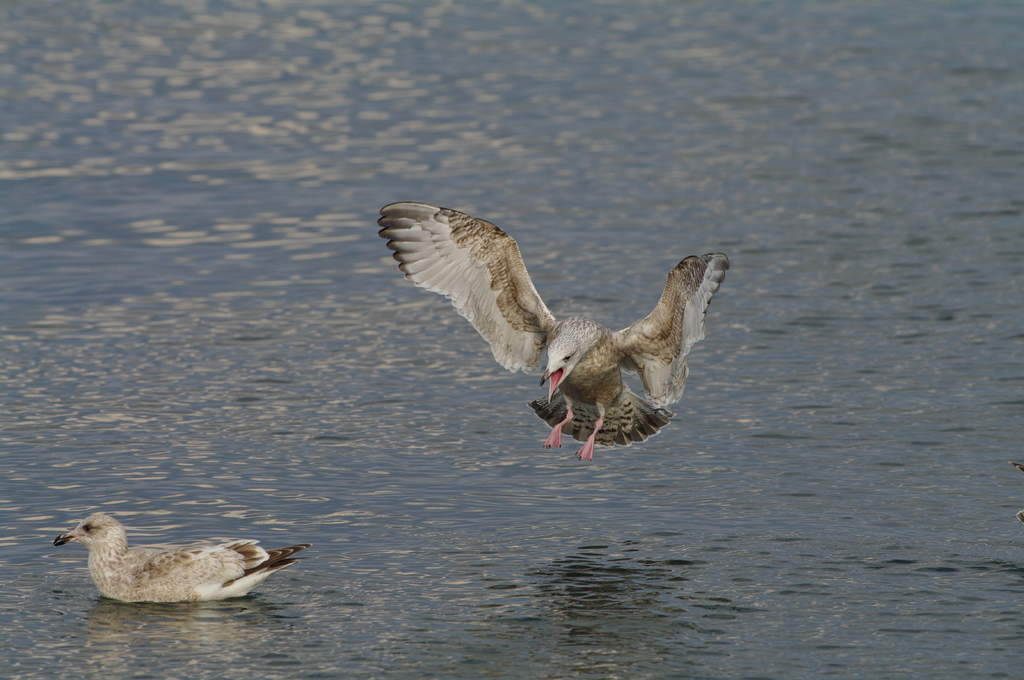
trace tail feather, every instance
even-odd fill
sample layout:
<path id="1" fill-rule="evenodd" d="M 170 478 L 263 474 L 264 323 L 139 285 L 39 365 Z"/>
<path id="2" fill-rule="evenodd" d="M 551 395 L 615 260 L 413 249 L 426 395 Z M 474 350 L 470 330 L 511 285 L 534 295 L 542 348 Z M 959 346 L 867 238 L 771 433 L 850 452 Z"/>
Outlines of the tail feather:
<path id="1" fill-rule="evenodd" d="M 311 546 L 311 544 L 296 544 L 282 548 L 267 550 L 267 559 L 254 566 L 246 568 L 242 576 L 222 584 L 226 587 L 253 574 L 264 573 L 268 576 L 272 573 L 291 565 L 300 559 L 291 556 L 304 549 Z"/>
<path id="2" fill-rule="evenodd" d="M 609 446 L 619 445 L 628 446 L 635 442 L 641 442 L 658 433 L 675 414 L 665 409 L 656 407 L 627 388 L 622 391 L 606 409 L 604 423 L 594 439 L 597 444 Z M 573 408 L 574 419 L 562 427 L 562 433 L 580 441 L 586 441 L 594 429 L 599 413 L 596 406 L 576 401 Z M 541 419 L 553 427 L 566 418 L 567 406 L 563 395 L 560 391 L 550 399 L 543 397 L 529 404 Z"/>
<path id="3" fill-rule="evenodd" d="M 258 542 L 254 540 L 241 540 L 227 544 L 223 544 L 222 547 L 237 553 L 243 558 L 243 568 L 248 569 L 265 563 L 270 557 L 269 553 L 257 544 Z"/>

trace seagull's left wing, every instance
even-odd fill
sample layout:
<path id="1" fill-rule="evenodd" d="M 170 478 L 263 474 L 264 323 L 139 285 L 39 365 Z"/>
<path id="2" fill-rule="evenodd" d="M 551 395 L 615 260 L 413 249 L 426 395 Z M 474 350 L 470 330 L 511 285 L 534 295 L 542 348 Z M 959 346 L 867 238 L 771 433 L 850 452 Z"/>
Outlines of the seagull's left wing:
<path id="1" fill-rule="evenodd" d="M 705 337 L 705 313 L 712 297 L 718 289 L 729 267 L 729 259 L 723 253 L 712 253 L 700 257 L 690 256 L 681 261 L 670 273 L 659 303 L 647 317 L 616 333 L 614 339 L 624 357 L 620 364 L 623 369 L 639 372 L 649 399 L 657 406 L 664 406 L 678 401 L 682 395 L 688 370 L 686 357 L 692 345 Z"/>
<path id="2" fill-rule="evenodd" d="M 243 576 L 246 566 L 246 558 L 238 552 L 223 545 L 217 545 L 156 552 L 149 557 L 137 575 L 139 582 L 146 585 L 181 588 L 193 588 L 211 583 L 220 584 Z M 265 560 L 266 552 L 256 546 L 252 546 L 262 553 Z"/>

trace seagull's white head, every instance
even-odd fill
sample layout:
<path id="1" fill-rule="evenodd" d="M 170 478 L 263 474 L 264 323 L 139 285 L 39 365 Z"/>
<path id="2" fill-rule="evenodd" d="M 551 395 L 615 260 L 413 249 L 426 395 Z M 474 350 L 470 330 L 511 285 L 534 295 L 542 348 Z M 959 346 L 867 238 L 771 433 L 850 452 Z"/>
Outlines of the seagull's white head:
<path id="1" fill-rule="evenodd" d="M 597 323 L 583 317 L 571 317 L 559 323 L 553 330 L 547 347 L 548 359 L 547 367 L 540 384 L 550 379 L 549 388 L 549 399 L 565 379 L 590 350 L 599 342 L 605 329 Z"/>
<path id="2" fill-rule="evenodd" d="M 73 530 L 57 537 L 53 543 L 56 547 L 72 541 L 80 542 L 89 549 L 98 544 L 115 543 L 122 542 L 126 544 L 127 540 L 124 528 L 116 519 L 103 513 L 94 513 L 85 519 Z"/>

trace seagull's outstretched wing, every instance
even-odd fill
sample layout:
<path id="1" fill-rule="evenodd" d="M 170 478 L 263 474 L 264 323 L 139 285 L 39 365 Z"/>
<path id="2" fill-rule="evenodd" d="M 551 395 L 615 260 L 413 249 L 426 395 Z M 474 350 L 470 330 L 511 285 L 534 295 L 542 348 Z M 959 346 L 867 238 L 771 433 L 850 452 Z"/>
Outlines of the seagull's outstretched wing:
<path id="1" fill-rule="evenodd" d="M 686 357 L 692 345 L 705 337 L 705 313 L 713 295 L 718 289 L 729 267 L 729 259 L 723 253 L 712 253 L 700 257 L 688 256 L 671 271 L 659 303 L 647 317 L 616 333 L 615 340 L 624 357 L 621 363 L 622 369 L 639 372 L 649 399 L 657 406 L 664 406 L 678 401 L 682 395 L 688 370 Z"/>
<path id="2" fill-rule="evenodd" d="M 389 239 L 387 243 L 406 278 L 422 288 L 447 296 L 459 313 L 468 319 L 490 345 L 495 358 L 505 369 L 529 371 L 537 365 L 549 331 L 555 320 L 532 284 L 516 242 L 493 224 L 456 211 L 418 203 L 404 202 L 391 204 L 381 209 L 379 236 Z"/>

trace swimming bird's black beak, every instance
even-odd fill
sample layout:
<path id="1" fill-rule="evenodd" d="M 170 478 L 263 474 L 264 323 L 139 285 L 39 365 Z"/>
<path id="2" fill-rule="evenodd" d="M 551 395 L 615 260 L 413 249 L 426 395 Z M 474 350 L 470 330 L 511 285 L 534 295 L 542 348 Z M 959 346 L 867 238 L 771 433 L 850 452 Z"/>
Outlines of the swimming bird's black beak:
<path id="1" fill-rule="evenodd" d="M 55 546 L 60 546 L 77 539 L 69 533 L 67 533 L 59 536 L 54 539 L 53 544 Z"/>

